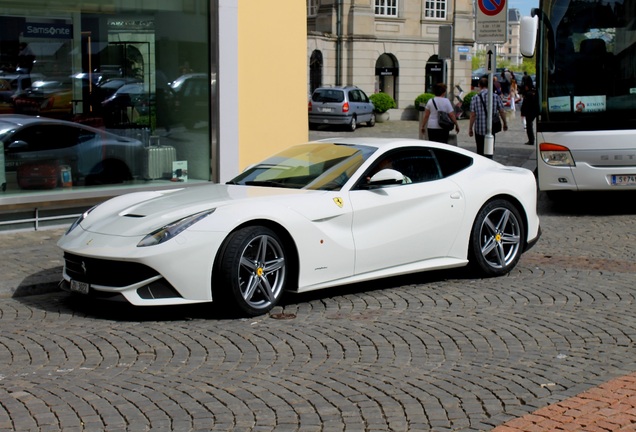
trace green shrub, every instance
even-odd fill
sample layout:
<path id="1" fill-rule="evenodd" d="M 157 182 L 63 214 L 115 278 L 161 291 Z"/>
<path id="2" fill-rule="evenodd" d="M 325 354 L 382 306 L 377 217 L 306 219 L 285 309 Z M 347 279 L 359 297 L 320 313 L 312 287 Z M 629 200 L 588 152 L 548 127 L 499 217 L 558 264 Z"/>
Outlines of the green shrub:
<path id="1" fill-rule="evenodd" d="M 424 111 L 427 103 L 430 99 L 434 97 L 434 94 L 428 93 L 424 93 L 422 94 L 421 94 L 415 99 L 414 104 L 415 108 L 419 110 L 420 111 Z"/>
<path id="2" fill-rule="evenodd" d="M 370 95 L 369 98 L 374 106 L 374 110 L 379 113 L 383 113 L 387 111 L 392 108 L 396 108 L 396 103 L 394 99 L 389 95 L 385 93 L 379 92 L 381 93 L 375 93 Z"/>
<path id="3" fill-rule="evenodd" d="M 465 113 L 470 111 L 470 104 L 473 97 L 478 94 L 478 92 L 472 91 L 470 92 L 464 96 L 462 103 L 462 109 Z"/>

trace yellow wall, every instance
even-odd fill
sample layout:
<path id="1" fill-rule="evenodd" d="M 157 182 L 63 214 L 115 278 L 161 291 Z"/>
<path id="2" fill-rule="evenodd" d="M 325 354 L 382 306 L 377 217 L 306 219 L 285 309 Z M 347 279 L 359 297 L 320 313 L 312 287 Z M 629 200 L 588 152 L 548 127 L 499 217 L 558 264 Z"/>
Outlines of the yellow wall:
<path id="1" fill-rule="evenodd" d="M 238 39 L 239 147 L 239 170 L 280 150 L 308 140 L 307 89 L 306 38 L 306 2 L 297 0 L 278 0 L 274 2 L 259 0 L 241 0 L 238 4 Z"/>

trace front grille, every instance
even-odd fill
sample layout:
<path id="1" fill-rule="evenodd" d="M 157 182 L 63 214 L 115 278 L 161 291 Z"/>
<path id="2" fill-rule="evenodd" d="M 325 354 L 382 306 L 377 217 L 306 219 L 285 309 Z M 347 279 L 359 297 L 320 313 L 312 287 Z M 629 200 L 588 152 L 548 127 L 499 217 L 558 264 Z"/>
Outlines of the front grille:
<path id="1" fill-rule="evenodd" d="M 68 253 L 64 253 L 65 264 L 66 272 L 71 279 L 89 283 L 93 285 L 100 285 L 114 287 L 121 287 L 130 285 L 150 278 L 159 275 L 157 271 L 143 264 L 120 261 L 99 259 L 84 257 Z"/>

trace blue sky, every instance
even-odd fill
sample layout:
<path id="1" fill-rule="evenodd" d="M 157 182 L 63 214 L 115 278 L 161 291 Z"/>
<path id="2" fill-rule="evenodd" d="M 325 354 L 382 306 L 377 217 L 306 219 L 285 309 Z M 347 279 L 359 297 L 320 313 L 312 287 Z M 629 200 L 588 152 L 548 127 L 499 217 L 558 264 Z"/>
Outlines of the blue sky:
<path id="1" fill-rule="evenodd" d="M 539 0 L 508 0 L 508 8 L 510 9 L 515 8 L 519 10 L 522 16 L 530 16 L 530 12 L 532 8 L 536 8 L 539 4 Z"/>

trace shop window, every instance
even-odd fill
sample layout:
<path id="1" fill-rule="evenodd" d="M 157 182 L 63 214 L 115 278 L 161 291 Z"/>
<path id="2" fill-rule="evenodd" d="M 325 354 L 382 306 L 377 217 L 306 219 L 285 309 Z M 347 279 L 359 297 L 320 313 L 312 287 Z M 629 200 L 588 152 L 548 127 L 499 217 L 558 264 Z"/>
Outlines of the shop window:
<path id="1" fill-rule="evenodd" d="M 192 0 L 185 11 L 180 2 L 166 2 L 144 8 L 122 2 L 103 10 L 92 2 L 66 0 L 47 4 L 42 12 L 39 1 L 23 0 L 23 12 L 12 8 L 12 15 L 0 16 L 0 115 L 0 140 L 4 146 L 6 157 L 0 173 L 6 176 L 6 190 L 2 196 L 31 193 L 39 188 L 37 182 L 20 182 L 18 177 L 38 172 L 37 164 L 55 167 L 59 175 L 53 188 L 65 188 L 69 194 L 96 185 L 120 188 L 145 186 L 171 182 L 206 182 L 210 180 L 211 139 L 216 126 L 212 120 L 216 80 L 213 71 L 216 66 L 210 34 L 216 37 L 209 9 L 217 3 L 204 0 Z M 53 189 L 49 181 L 40 189 Z M 29 116 L 24 122 L 19 116 Z"/>

